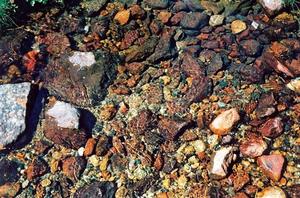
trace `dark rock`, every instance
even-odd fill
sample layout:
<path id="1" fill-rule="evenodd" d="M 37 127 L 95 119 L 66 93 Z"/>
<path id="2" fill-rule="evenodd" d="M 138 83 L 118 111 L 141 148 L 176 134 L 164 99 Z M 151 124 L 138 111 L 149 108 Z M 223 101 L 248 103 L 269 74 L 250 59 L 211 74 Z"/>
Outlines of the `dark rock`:
<path id="1" fill-rule="evenodd" d="M 150 7 L 154 9 L 162 9 L 167 8 L 170 2 L 169 0 L 144 0 L 144 3 Z"/>
<path id="2" fill-rule="evenodd" d="M 271 179 L 275 181 L 279 181 L 281 177 L 282 172 L 284 163 L 285 160 L 283 156 L 279 154 L 273 154 L 269 155 L 266 155 L 262 156 L 257 159 L 258 166 L 259 166 L 263 173 Z"/>
<path id="3" fill-rule="evenodd" d="M 89 184 L 88 184 L 78 189 L 74 195 L 74 198 L 100 198 L 98 197 L 105 198 L 113 198 L 115 197 L 115 193 L 117 189 L 117 185 L 115 183 L 111 182 L 100 182 L 96 181 Z"/>
<path id="4" fill-rule="evenodd" d="M 41 141 L 37 141 L 34 145 L 34 150 L 35 150 L 37 154 L 42 155 L 42 154 L 46 154 L 49 149 L 52 146 L 50 142 L 43 140 L 39 140 Z"/>
<path id="5" fill-rule="evenodd" d="M 106 89 L 114 79 L 116 73 L 115 68 L 119 62 L 119 58 L 115 55 L 105 51 L 97 51 L 95 54 L 96 63 L 90 66 L 80 68 L 76 65 L 71 65 L 73 64 L 68 61 L 69 55 L 64 55 L 57 59 L 50 59 L 48 67 L 44 70 L 44 80 L 45 86 L 49 91 L 51 95 L 56 95 L 67 101 L 71 102 L 78 105 L 85 106 L 95 105 L 99 103 L 103 98 L 106 94 Z"/>
<path id="6" fill-rule="evenodd" d="M 262 48 L 262 47 L 258 41 L 253 39 L 249 39 L 251 40 L 247 40 L 241 41 L 241 46 L 247 56 L 253 56 L 255 57 L 260 55 Z"/>
<path id="7" fill-rule="evenodd" d="M 258 131 L 264 136 L 272 138 L 278 137 L 283 131 L 283 123 L 281 118 L 280 117 L 276 117 L 268 120 L 263 124 L 259 127 Z"/>
<path id="8" fill-rule="evenodd" d="M 204 41 L 202 42 L 201 47 L 208 49 L 210 49 L 214 50 L 219 48 L 219 42 L 215 40 L 211 40 L 213 41 Z"/>
<path id="9" fill-rule="evenodd" d="M 155 115 L 153 115 L 151 111 L 147 110 L 143 110 L 129 122 L 128 130 L 133 133 L 137 135 L 141 135 L 150 130 L 156 125 L 157 119 Z"/>
<path id="10" fill-rule="evenodd" d="M 176 159 L 172 158 L 173 157 L 164 156 L 164 165 L 162 171 L 169 174 L 170 173 L 174 170 L 177 162 Z"/>
<path id="11" fill-rule="evenodd" d="M 136 182 L 129 186 L 128 185 L 129 193 L 130 197 L 140 197 L 145 194 L 147 190 L 153 186 L 154 186 L 156 179 L 155 180 L 154 176 L 148 176 Z"/>
<path id="12" fill-rule="evenodd" d="M 33 162 L 28 165 L 28 167 L 25 172 L 26 172 L 27 177 L 29 181 L 31 181 L 36 178 L 41 176 L 47 173 L 48 169 L 49 171 L 48 165 L 43 159 L 39 158 L 37 160 L 36 158 Z"/>
<path id="13" fill-rule="evenodd" d="M 219 70 L 221 70 L 223 66 L 223 62 L 220 54 L 216 54 L 212 59 L 210 64 L 208 65 L 207 70 L 207 75 L 212 75 L 216 74 Z"/>
<path id="14" fill-rule="evenodd" d="M 120 49 L 123 50 L 129 48 L 134 42 L 135 41 L 139 38 L 139 34 L 138 30 L 132 30 L 127 32 L 126 32 L 124 36 L 124 38 L 121 43 Z"/>
<path id="15" fill-rule="evenodd" d="M 200 29 L 208 24 L 209 19 L 208 15 L 207 15 L 203 13 L 197 12 L 194 12 L 190 13 L 185 13 L 185 14 L 180 23 L 180 24 L 183 28 L 190 29 Z"/>
<path id="16" fill-rule="evenodd" d="M 194 11 L 202 11 L 203 9 L 199 1 L 197 0 L 183 0 L 183 1 L 187 6 L 189 9 L 189 10 Z"/>
<path id="17" fill-rule="evenodd" d="M 155 132 L 147 131 L 145 133 L 145 141 L 147 144 L 147 145 L 155 148 L 160 146 L 164 141 L 164 138 L 162 137 L 163 136 Z"/>
<path id="18" fill-rule="evenodd" d="M 85 1 L 81 3 L 81 7 L 86 11 L 89 16 L 90 16 L 96 13 L 102 9 L 107 2 L 109 0 L 87 0 L 89 1 Z"/>
<path id="19" fill-rule="evenodd" d="M 111 140 L 105 135 L 101 135 L 99 138 L 99 139 L 96 145 L 95 151 L 96 155 L 100 156 L 104 156 L 108 151 L 109 149 L 112 145 Z"/>
<path id="20" fill-rule="evenodd" d="M 229 69 L 230 72 L 238 79 L 240 79 L 248 83 L 255 83 L 260 82 L 264 79 L 264 75 L 265 75 L 264 71 L 257 68 L 252 65 L 248 64 L 242 64 L 244 63 L 239 64 L 233 63 Z"/>
<path id="21" fill-rule="evenodd" d="M 7 183 L 12 183 L 18 181 L 20 175 L 17 169 L 19 168 L 18 163 L 11 161 L 6 158 L 2 158 L 0 161 L 0 168 L 2 173 L 0 175 L 0 186 L 3 185 Z"/>
<path id="22" fill-rule="evenodd" d="M 109 29 L 109 22 L 108 18 L 104 18 L 94 17 L 91 20 L 91 32 L 96 33 L 102 38 L 105 38 L 106 36 L 106 34 Z"/>
<path id="23" fill-rule="evenodd" d="M 175 140 L 183 132 L 184 128 L 188 126 L 189 125 L 189 121 L 183 120 L 176 120 L 165 117 L 164 117 L 160 119 L 158 123 L 158 128 L 160 132 L 164 137 L 167 140 Z"/>
<path id="24" fill-rule="evenodd" d="M 115 154 L 111 157 L 110 162 L 111 160 L 112 170 L 115 172 L 121 172 L 127 169 L 128 167 L 128 158 L 125 157 L 120 154 Z"/>
<path id="25" fill-rule="evenodd" d="M 258 105 L 255 112 L 257 116 L 257 117 L 261 118 L 269 116 L 273 114 L 276 110 L 274 107 L 275 104 L 276 106 L 276 101 L 274 97 L 273 93 L 266 93 L 262 95 L 259 100 Z"/>
<path id="26" fill-rule="evenodd" d="M 187 12 L 180 11 L 182 12 L 179 12 L 175 14 L 171 17 L 170 22 L 172 25 L 178 25 L 180 22 L 184 17 L 186 13 Z"/>
<path id="27" fill-rule="evenodd" d="M 69 178 L 74 181 L 78 180 L 85 169 L 86 165 L 86 160 L 82 157 L 68 157 L 62 161 L 62 170 L 63 174 Z"/>
<path id="28" fill-rule="evenodd" d="M 175 3 L 172 8 L 173 11 L 176 12 L 184 11 L 188 11 L 188 7 L 184 1 L 179 1 L 175 2 Z"/>
<path id="29" fill-rule="evenodd" d="M 172 57 L 176 54 L 177 51 L 175 41 L 173 37 L 174 33 L 174 29 L 164 29 L 164 31 L 156 47 L 154 53 L 147 59 L 151 62 L 159 62 L 157 61 L 168 59 Z"/>
<path id="30" fill-rule="evenodd" d="M 82 18 L 78 18 L 75 16 L 70 15 L 62 17 L 61 17 L 59 21 L 58 21 L 60 28 L 61 32 L 64 32 L 65 34 L 80 33 L 84 32 L 84 24 L 85 26 L 84 19 Z"/>
<path id="31" fill-rule="evenodd" d="M 290 198 L 296 198 L 300 197 L 300 184 L 295 184 L 287 188 L 287 191 Z"/>

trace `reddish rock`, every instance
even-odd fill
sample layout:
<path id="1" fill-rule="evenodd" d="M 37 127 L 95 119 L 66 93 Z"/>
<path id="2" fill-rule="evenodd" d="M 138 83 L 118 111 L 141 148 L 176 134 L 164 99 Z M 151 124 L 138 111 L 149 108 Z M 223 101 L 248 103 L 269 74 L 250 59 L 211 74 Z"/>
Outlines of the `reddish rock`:
<path id="1" fill-rule="evenodd" d="M 230 183 L 232 183 L 235 191 L 238 191 L 242 189 L 250 180 L 249 174 L 247 172 L 243 171 L 239 171 L 239 172 L 234 173 L 230 175 L 228 179 L 229 179 Z"/>
<path id="2" fill-rule="evenodd" d="M 153 84 L 149 84 L 151 85 L 143 92 L 143 96 L 145 97 L 147 103 L 150 104 L 161 104 L 163 100 L 163 91 L 160 85 Z"/>
<path id="3" fill-rule="evenodd" d="M 21 185 L 18 183 L 6 183 L 8 184 L 1 185 L 0 188 L 0 197 L 5 198 L 12 197 L 16 197 L 16 196 L 21 188 Z"/>
<path id="4" fill-rule="evenodd" d="M 143 110 L 129 122 L 129 124 L 128 128 L 129 132 L 140 135 L 145 133 L 147 131 L 152 129 L 156 124 L 156 116 L 152 114 L 152 112 L 148 110 Z"/>
<path id="5" fill-rule="evenodd" d="M 84 156 L 89 156 L 93 154 L 95 147 L 96 143 L 97 143 L 95 139 L 93 138 L 89 138 L 86 143 L 84 151 Z"/>
<path id="6" fill-rule="evenodd" d="M 201 47 L 208 49 L 210 49 L 214 50 L 219 48 L 219 42 L 217 40 L 214 40 L 210 41 L 203 41 L 201 45 Z"/>
<path id="7" fill-rule="evenodd" d="M 131 14 L 133 18 L 138 19 L 140 19 L 144 17 L 146 12 L 144 11 L 146 10 L 142 10 L 144 9 L 140 7 L 140 6 L 136 4 L 132 6 L 129 8 Z"/>
<path id="8" fill-rule="evenodd" d="M 161 11 L 158 15 L 158 19 L 163 23 L 165 24 L 168 23 L 169 20 L 172 15 L 172 13 L 170 12 L 165 11 Z"/>
<path id="9" fill-rule="evenodd" d="M 38 39 L 40 43 L 45 43 L 48 47 L 47 46 L 47 50 L 50 54 L 57 55 L 58 55 L 62 53 L 65 53 L 66 51 L 70 46 L 71 45 L 69 40 L 67 36 L 61 33 L 57 33 L 53 32 L 55 33 L 48 33 L 45 38 L 40 38 Z"/>
<path id="10" fill-rule="evenodd" d="M 200 29 L 205 26 L 208 25 L 209 19 L 208 15 L 207 15 L 203 12 L 204 13 L 198 12 L 195 12 L 191 13 L 185 13 L 184 16 L 180 22 L 180 24 L 183 28 L 188 29 Z"/>
<path id="11" fill-rule="evenodd" d="M 246 136 L 248 136 L 246 140 L 241 143 L 240 148 L 240 152 L 245 156 L 247 156 L 253 158 L 257 157 L 262 155 L 265 150 L 267 149 L 267 145 L 263 138 L 252 133 L 248 135 Z"/>
<path id="12" fill-rule="evenodd" d="M 158 123 L 158 128 L 160 132 L 165 138 L 167 140 L 173 140 L 177 138 L 185 127 L 188 126 L 189 122 L 185 120 L 176 120 L 166 117 L 164 117 L 160 119 Z"/>
<path id="13" fill-rule="evenodd" d="M 234 198 L 248 198 L 247 194 L 246 194 L 243 192 L 238 192 L 240 193 L 236 193 L 233 197 Z"/>
<path id="14" fill-rule="evenodd" d="M 256 110 L 255 114 L 256 112 L 257 117 L 261 118 L 272 115 L 276 110 L 274 107 L 276 105 L 276 101 L 272 92 L 271 93 L 267 93 L 262 95 L 259 100 L 258 103 Z"/>
<path id="15" fill-rule="evenodd" d="M 281 63 L 273 54 L 269 52 L 265 52 L 262 56 L 262 60 L 264 64 L 265 65 L 270 68 L 273 68 L 276 72 L 283 73 L 290 77 L 294 77 L 294 75 L 290 70 L 290 69 Z"/>
<path id="16" fill-rule="evenodd" d="M 277 118 L 272 118 L 268 120 L 263 124 L 259 127 L 258 131 L 264 136 L 272 138 L 278 137 L 283 131 L 283 126 L 282 119 L 279 117 L 275 117 Z"/>
<path id="17" fill-rule="evenodd" d="M 62 170 L 63 174 L 67 176 L 69 178 L 75 181 L 79 179 L 81 175 L 84 170 L 86 165 L 86 161 L 84 158 L 80 157 L 69 157 L 65 159 L 64 159 L 62 163 Z"/>
<path id="18" fill-rule="evenodd" d="M 284 163 L 285 160 L 283 156 L 279 154 L 273 154 L 269 155 L 264 155 L 258 158 L 257 161 L 258 165 L 264 174 L 274 181 L 279 181 L 281 177 L 282 172 Z"/>
<path id="19" fill-rule="evenodd" d="M 287 64 L 287 66 L 292 73 L 296 76 L 300 76 L 300 53 L 297 58 L 298 59 L 294 59 L 290 62 L 292 63 Z"/>
<path id="20" fill-rule="evenodd" d="M 120 49 L 123 50 L 129 48 L 139 37 L 139 31 L 137 30 L 132 30 L 127 32 L 126 32 L 124 36 L 124 38 L 121 43 Z"/>
<path id="21" fill-rule="evenodd" d="M 46 153 L 49 149 L 51 147 L 51 143 L 47 141 L 43 140 L 39 140 L 41 141 L 37 141 L 34 146 L 34 150 L 38 153 L 37 154 L 41 155 L 39 154 L 46 154 Z"/>
<path id="22" fill-rule="evenodd" d="M 260 53 L 262 48 L 259 42 L 253 39 L 249 39 L 251 40 L 245 40 L 241 42 L 241 44 L 242 48 L 247 56 L 258 56 Z"/>
<path id="23" fill-rule="evenodd" d="M 178 25 L 183 18 L 185 14 L 185 12 L 179 12 L 175 14 L 174 15 L 170 20 L 171 24 L 174 25 Z"/>
<path id="24" fill-rule="evenodd" d="M 35 159 L 32 163 L 28 165 L 27 169 L 25 170 L 28 180 L 31 181 L 36 178 L 45 174 L 48 170 L 48 166 L 46 162 L 44 160 L 40 159 Z"/>

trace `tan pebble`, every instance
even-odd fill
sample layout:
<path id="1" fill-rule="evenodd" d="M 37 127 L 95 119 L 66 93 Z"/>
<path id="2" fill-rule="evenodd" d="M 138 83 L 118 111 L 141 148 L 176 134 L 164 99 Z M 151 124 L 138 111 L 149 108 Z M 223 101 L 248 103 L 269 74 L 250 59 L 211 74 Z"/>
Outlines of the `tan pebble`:
<path id="1" fill-rule="evenodd" d="M 246 23 L 240 20 L 236 20 L 232 22 L 231 25 L 231 29 L 233 34 L 237 34 L 242 32 L 243 31 L 247 29 L 247 27 Z"/>
<path id="2" fill-rule="evenodd" d="M 49 186 L 51 184 L 51 180 L 50 180 L 47 178 L 43 180 L 42 179 L 41 184 L 44 188 L 45 187 Z"/>
<path id="3" fill-rule="evenodd" d="M 286 198 L 286 194 L 285 193 L 281 188 L 274 186 L 272 187 L 268 187 L 264 189 L 260 192 L 256 193 L 255 198 Z"/>

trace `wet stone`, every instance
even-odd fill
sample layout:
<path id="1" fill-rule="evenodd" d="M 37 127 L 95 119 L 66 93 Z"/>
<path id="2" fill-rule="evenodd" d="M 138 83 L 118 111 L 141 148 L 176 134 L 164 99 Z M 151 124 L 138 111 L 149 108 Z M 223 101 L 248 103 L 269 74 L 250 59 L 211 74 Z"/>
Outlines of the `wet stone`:
<path id="1" fill-rule="evenodd" d="M 0 85 L 0 146 L 4 146 L 13 142 L 17 139 L 19 135 L 25 131 L 26 125 L 26 113 L 28 113 L 27 105 L 28 101 L 29 94 L 31 89 L 31 84 L 26 82 L 25 83 L 13 84 L 8 84 Z"/>
<path id="2" fill-rule="evenodd" d="M 6 158 L 2 158 L 0 161 L 0 168 L 2 173 L 0 175 L 0 186 L 1 186 L 7 183 L 12 183 L 18 181 L 20 175 L 17 169 L 18 169 L 19 166 L 17 162 L 11 161 Z"/>
<path id="3" fill-rule="evenodd" d="M 258 165 L 261 169 L 263 173 L 271 179 L 275 181 L 279 181 L 281 177 L 283 167 L 284 163 L 285 160 L 283 156 L 279 154 L 273 154 L 269 155 L 264 155 L 258 158 L 257 161 Z"/>
<path id="4" fill-rule="evenodd" d="M 115 183 L 111 182 L 101 182 L 95 181 L 80 188 L 75 192 L 74 197 L 75 198 L 100 198 L 98 197 L 107 198 L 113 198 L 115 197 L 115 193 L 117 189 L 117 185 Z"/>
<path id="5" fill-rule="evenodd" d="M 186 29 L 199 29 L 207 25 L 208 25 L 209 19 L 208 15 L 207 15 L 203 13 L 197 12 L 194 12 L 190 13 L 185 13 L 185 14 L 180 23 L 181 26 Z"/>

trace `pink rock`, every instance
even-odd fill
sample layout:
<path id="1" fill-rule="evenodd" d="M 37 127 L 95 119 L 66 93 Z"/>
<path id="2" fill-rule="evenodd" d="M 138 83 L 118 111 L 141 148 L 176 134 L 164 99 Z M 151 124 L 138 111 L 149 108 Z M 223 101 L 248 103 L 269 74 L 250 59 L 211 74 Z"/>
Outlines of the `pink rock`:
<path id="1" fill-rule="evenodd" d="M 280 135 L 283 131 L 283 125 L 282 121 L 280 117 L 276 117 L 268 120 L 263 124 L 259 127 L 258 131 L 264 136 L 267 137 L 274 138 Z"/>
<path id="2" fill-rule="evenodd" d="M 257 161 L 258 166 L 259 166 L 263 173 L 271 179 L 275 181 L 279 181 L 281 177 L 283 167 L 284 163 L 285 160 L 283 156 L 279 154 L 273 154 L 269 155 L 264 155 L 258 158 Z"/>
<path id="3" fill-rule="evenodd" d="M 267 145 L 263 138 L 254 134 L 250 134 L 246 140 L 241 143 L 240 148 L 241 153 L 245 156 L 251 157 L 254 158 L 262 155 L 265 150 L 267 149 Z"/>

